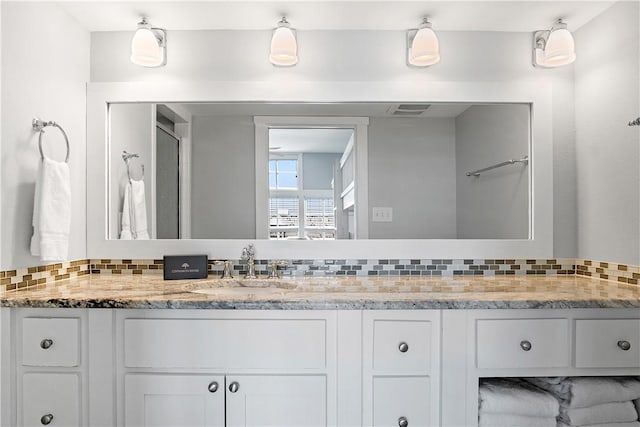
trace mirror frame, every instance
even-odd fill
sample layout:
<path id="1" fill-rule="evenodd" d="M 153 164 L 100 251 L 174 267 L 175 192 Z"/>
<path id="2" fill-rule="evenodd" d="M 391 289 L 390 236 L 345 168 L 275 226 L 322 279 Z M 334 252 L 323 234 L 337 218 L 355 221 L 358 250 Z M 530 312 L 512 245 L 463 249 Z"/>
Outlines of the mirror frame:
<path id="1" fill-rule="evenodd" d="M 258 259 L 493 259 L 497 258 L 536 259 L 553 258 L 553 169 L 551 88 L 548 83 L 460 82 L 416 82 L 385 81 L 381 82 L 289 82 L 277 85 L 267 82 L 176 82 L 88 83 L 87 89 L 87 256 L 91 259 L 160 259 L 163 255 L 200 253 L 208 255 L 210 259 L 239 259 L 243 247 L 250 243 L 255 244 Z M 312 241 L 297 240 L 283 241 L 240 239 L 201 239 L 124 241 L 107 239 L 107 194 L 110 165 L 108 141 L 109 119 L 107 113 L 109 104 L 134 102 L 162 103 L 217 102 L 283 102 L 316 103 L 366 102 L 523 103 L 530 104 L 531 121 L 530 168 L 530 239 L 387 239 Z"/>

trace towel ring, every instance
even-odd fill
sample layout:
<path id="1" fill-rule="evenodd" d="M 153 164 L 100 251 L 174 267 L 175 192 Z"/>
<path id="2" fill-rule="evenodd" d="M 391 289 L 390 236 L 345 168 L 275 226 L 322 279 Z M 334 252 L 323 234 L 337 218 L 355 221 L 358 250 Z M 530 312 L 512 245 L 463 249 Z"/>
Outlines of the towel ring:
<path id="1" fill-rule="evenodd" d="M 43 161 L 45 157 L 42 147 L 42 143 L 44 131 L 44 127 L 50 126 L 57 127 L 61 132 L 64 137 L 66 144 L 67 151 L 65 161 L 65 163 L 68 163 L 70 155 L 70 147 L 68 137 L 66 133 L 62 127 L 57 123 L 52 121 L 46 122 L 35 117 L 32 121 L 32 125 L 33 129 L 39 132 L 39 150 Z"/>

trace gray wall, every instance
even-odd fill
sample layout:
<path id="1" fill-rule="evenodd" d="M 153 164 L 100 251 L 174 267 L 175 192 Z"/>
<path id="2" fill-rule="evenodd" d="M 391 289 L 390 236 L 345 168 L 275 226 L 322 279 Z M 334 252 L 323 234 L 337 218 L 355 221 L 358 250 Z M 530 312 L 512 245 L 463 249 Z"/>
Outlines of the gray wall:
<path id="1" fill-rule="evenodd" d="M 577 139 L 576 143 L 577 173 L 577 187 L 578 257 L 607 261 L 614 261 L 636 265 L 640 263 L 640 127 L 630 127 L 626 124 L 639 116 L 640 108 L 640 2 L 619 2 L 579 30 L 575 36 L 578 56 L 575 73 Z"/>
<path id="2" fill-rule="evenodd" d="M 455 136 L 454 119 L 389 118 L 371 118 L 368 132 L 369 152 L 369 238 L 456 238 L 456 209 Z M 393 207 L 393 222 L 372 222 L 371 207 Z"/>
<path id="3" fill-rule="evenodd" d="M 232 117 L 194 116 L 192 130 L 192 238 L 214 238 L 221 239 L 234 238 L 255 239 L 255 151 L 253 118 L 248 116 L 236 116 Z"/>
<path id="4" fill-rule="evenodd" d="M 530 130 L 530 116 L 529 105 L 488 105 L 472 106 L 455 119 L 457 187 L 457 237 L 465 239 L 487 238 L 512 239 L 527 239 L 529 232 L 529 167 L 521 164 L 510 165 L 482 173 L 480 177 L 467 177 L 466 172 L 484 168 L 511 159 L 519 159 L 527 155 Z"/>
<path id="5" fill-rule="evenodd" d="M 153 238 L 153 225 L 151 221 L 151 195 L 153 194 L 152 177 L 154 170 L 152 163 L 152 132 L 155 125 L 154 115 L 155 109 L 152 104 L 113 104 L 110 108 L 110 166 L 111 177 L 110 196 L 109 235 L 111 239 L 119 239 L 121 230 L 121 215 L 123 204 L 124 190 L 128 180 L 127 167 L 122 158 L 122 152 L 135 153 L 141 157 L 130 160 L 132 175 L 132 179 L 141 179 L 141 164 L 145 165 L 145 199 L 147 214 L 147 222 L 149 234 Z"/>
<path id="6" fill-rule="evenodd" d="M 1 31 L 2 52 L 1 101 L 2 105 L 1 156 L 1 245 L 0 269 L 11 269 L 41 264 L 39 258 L 30 255 L 29 248 L 32 226 L 33 202 L 36 174 L 40 159 L 38 148 L 38 134 L 32 131 L 31 120 L 35 117 L 58 122 L 68 134 L 71 148 L 70 162 L 72 209 L 72 225 L 68 258 L 72 260 L 86 258 L 86 83 L 89 78 L 90 37 L 88 32 L 55 4 L 44 2 L 2 2 Z M 66 148 L 60 133 L 55 129 L 49 129 L 43 144 L 48 156 L 58 160 L 64 159 Z"/>
<path id="7" fill-rule="evenodd" d="M 303 156 L 303 161 L 302 165 L 303 169 L 303 185 L 305 190 L 332 190 L 331 183 L 333 177 L 333 171 L 336 160 L 340 159 L 341 155 L 337 154 L 317 153 L 305 153 Z"/>

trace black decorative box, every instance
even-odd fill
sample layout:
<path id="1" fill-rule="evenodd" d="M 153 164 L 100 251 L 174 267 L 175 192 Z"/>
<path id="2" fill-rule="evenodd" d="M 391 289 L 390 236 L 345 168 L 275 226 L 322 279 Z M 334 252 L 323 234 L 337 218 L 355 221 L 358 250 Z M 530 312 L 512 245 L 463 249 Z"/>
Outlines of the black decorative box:
<path id="1" fill-rule="evenodd" d="M 164 280 L 193 279 L 198 279 L 207 278 L 208 274 L 208 255 L 176 255 L 174 256 L 164 256 Z"/>

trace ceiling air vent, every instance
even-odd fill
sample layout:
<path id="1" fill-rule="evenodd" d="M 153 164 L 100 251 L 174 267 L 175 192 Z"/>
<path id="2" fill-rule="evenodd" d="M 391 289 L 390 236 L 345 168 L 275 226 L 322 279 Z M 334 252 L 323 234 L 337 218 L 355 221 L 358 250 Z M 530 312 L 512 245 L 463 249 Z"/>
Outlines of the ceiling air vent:
<path id="1" fill-rule="evenodd" d="M 388 109 L 388 113 L 393 116 L 402 116 L 417 117 L 423 115 L 427 109 L 432 105 L 429 104 L 401 104 L 392 106 Z"/>

